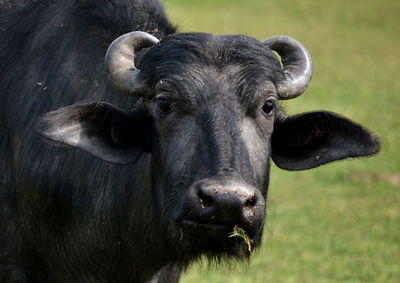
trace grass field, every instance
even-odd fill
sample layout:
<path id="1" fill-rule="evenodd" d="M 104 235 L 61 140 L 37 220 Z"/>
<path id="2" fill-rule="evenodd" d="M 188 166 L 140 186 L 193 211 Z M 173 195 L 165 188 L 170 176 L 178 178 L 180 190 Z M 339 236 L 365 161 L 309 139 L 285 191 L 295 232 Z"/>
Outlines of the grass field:
<path id="1" fill-rule="evenodd" d="M 250 265 L 229 269 L 222 267 L 208 269 L 207 264 L 193 266 L 183 278 L 183 282 L 400 282 L 400 155 L 399 150 L 400 126 L 400 0 L 338 0 L 332 1 L 310 0 L 163 0 L 171 18 L 180 27 L 180 31 L 200 31 L 218 34 L 233 33 L 246 34 L 260 39 L 279 34 L 289 35 L 299 40 L 309 49 L 314 61 L 314 77 L 308 90 L 302 97 L 284 103 L 289 113 L 321 109 L 335 111 L 365 125 L 380 136 L 383 148 L 380 154 L 372 158 L 338 162 L 305 172 L 289 172 L 272 167 L 269 196 L 267 224 L 262 248 L 254 256 Z"/>

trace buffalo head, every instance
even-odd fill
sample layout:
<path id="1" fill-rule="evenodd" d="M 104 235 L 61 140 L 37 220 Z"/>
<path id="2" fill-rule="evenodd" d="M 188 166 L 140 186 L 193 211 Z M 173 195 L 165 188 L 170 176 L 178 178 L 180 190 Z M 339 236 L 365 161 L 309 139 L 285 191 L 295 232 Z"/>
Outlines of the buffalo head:
<path id="1" fill-rule="evenodd" d="M 128 95 L 138 97 L 135 109 L 124 109 L 105 102 L 82 103 L 57 110 L 44 115 L 38 123 L 39 132 L 48 139 L 81 148 L 106 161 L 123 164 L 148 167 L 152 175 L 152 215 L 159 220 L 165 234 L 177 254 L 247 256 L 249 249 L 259 245 L 262 234 L 269 177 L 270 156 L 279 167 L 289 170 L 303 170 L 341 159 L 375 154 L 380 148 L 376 137 L 363 127 L 337 114 L 323 111 L 286 116 L 278 105 L 278 100 L 294 98 L 304 92 L 312 76 L 312 61 L 307 51 L 297 40 L 281 36 L 271 38 L 262 42 L 246 36 L 232 35 L 215 36 L 208 34 L 193 33 L 172 35 L 159 40 L 144 32 L 133 32 L 116 39 L 111 45 L 106 56 L 106 68 L 109 79 L 115 88 Z M 245 246 L 240 238 L 228 237 L 235 227 L 242 228 L 252 246 Z M 145 153 L 152 155 L 148 164 L 144 164 L 140 156 Z"/>

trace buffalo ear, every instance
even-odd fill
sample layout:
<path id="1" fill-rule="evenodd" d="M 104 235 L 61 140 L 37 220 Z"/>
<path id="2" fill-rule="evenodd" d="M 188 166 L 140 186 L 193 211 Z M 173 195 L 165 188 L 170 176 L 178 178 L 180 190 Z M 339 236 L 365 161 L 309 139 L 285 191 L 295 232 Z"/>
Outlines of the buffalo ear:
<path id="1" fill-rule="evenodd" d="M 358 157 L 371 155 L 377 153 L 380 149 L 379 139 L 368 130 L 357 124 L 345 118 L 330 112 L 321 111 L 319 112 L 310 112 L 288 117 L 283 119 L 278 119 L 275 123 L 271 141 L 271 145 L 272 151 L 271 156 L 276 165 L 282 169 L 291 170 L 303 170 L 313 168 L 323 164 L 342 159 L 353 157 Z"/>
<path id="2" fill-rule="evenodd" d="M 93 102 L 73 105 L 50 112 L 40 117 L 37 123 L 37 129 L 40 134 L 48 140 L 82 149 L 105 161 L 121 164 L 126 164 L 134 162 L 139 158 L 142 152 L 150 150 L 152 122 L 146 116 L 142 106 L 137 107 L 131 111 L 124 110 L 111 104 L 103 102 Z M 139 103 L 136 105 L 143 105 Z"/>

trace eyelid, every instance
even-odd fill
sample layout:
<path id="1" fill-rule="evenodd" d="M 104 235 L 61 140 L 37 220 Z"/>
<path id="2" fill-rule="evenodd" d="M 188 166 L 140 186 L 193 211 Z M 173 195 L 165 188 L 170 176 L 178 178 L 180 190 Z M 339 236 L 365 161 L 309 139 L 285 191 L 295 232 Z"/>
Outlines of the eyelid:
<path id="1" fill-rule="evenodd" d="M 161 99 L 165 98 L 163 99 L 169 99 L 170 97 L 164 93 L 160 93 L 162 94 L 156 94 L 154 97 L 155 100 Z"/>
<path id="2" fill-rule="evenodd" d="M 168 102 L 172 105 L 170 106 L 174 106 L 176 105 L 176 101 L 175 99 L 171 97 L 166 95 L 160 94 L 161 95 L 157 95 L 154 97 L 154 101 L 157 102 L 163 99 L 168 100 Z"/>
<path id="3" fill-rule="evenodd" d="M 273 100 L 277 101 L 277 95 L 275 93 L 271 92 L 267 94 L 265 98 L 265 101 L 269 100 Z"/>
<path id="4" fill-rule="evenodd" d="M 271 94 L 267 94 L 261 101 L 260 99 L 260 104 L 258 104 L 262 106 L 261 107 L 268 101 L 274 101 L 274 102 L 277 106 L 278 100 L 275 94 L 273 93 L 269 93 Z"/>
<path id="5" fill-rule="evenodd" d="M 174 100 L 174 96 L 175 94 L 174 89 L 170 88 L 162 87 L 160 87 L 156 89 L 156 93 L 154 97 L 155 99 L 164 98 L 172 100 Z"/>
<path id="6" fill-rule="evenodd" d="M 160 100 L 164 99 L 168 100 L 173 106 L 176 102 L 176 98 L 175 100 L 171 95 L 164 94 L 166 93 L 160 93 L 162 94 L 158 94 L 154 96 L 153 100 L 156 102 Z"/>

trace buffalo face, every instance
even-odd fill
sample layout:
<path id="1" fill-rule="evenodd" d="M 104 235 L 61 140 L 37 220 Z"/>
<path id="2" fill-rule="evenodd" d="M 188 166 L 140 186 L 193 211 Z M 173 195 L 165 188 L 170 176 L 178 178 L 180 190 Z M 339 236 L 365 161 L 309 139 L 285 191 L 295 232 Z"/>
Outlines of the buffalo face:
<path id="1" fill-rule="evenodd" d="M 244 230 L 252 240 L 254 247 L 258 245 L 262 231 L 265 207 L 265 198 L 268 185 L 270 142 L 275 116 L 278 111 L 276 90 L 273 79 L 281 74 L 279 62 L 270 50 L 261 43 L 248 37 L 236 36 L 215 37 L 204 34 L 188 34 L 167 38 L 147 52 L 144 58 L 139 63 L 144 79 L 154 86 L 154 93 L 143 100 L 144 106 L 151 115 L 154 122 L 153 149 L 153 182 L 160 215 L 167 221 L 172 221 L 170 231 L 187 250 L 240 254 L 246 247 L 240 239 L 228 238 L 235 226 Z"/>
<path id="2" fill-rule="evenodd" d="M 312 75 L 311 59 L 304 47 L 295 40 L 285 37 L 277 37 L 261 42 L 247 36 L 214 36 L 207 34 L 180 34 L 169 36 L 160 41 L 148 34 L 141 32 L 134 32 L 117 39 L 111 46 L 106 57 L 106 69 L 112 84 L 126 94 L 139 97 L 135 109 L 127 111 L 104 102 L 83 103 L 48 113 L 38 123 L 39 132 L 46 138 L 81 148 L 104 160 L 123 164 L 136 163 L 143 152 L 151 152 L 151 164 L 146 164 L 152 174 L 152 216 L 165 233 L 167 245 L 179 256 L 218 255 L 248 256 L 251 250 L 259 245 L 262 233 L 269 176 L 269 161 L 271 157 L 279 167 L 289 170 L 304 170 L 339 159 L 373 154 L 379 150 L 378 140 L 369 131 L 345 118 L 329 112 L 314 112 L 288 117 L 278 108 L 277 100 L 297 97 L 304 91 Z M 230 237 L 233 229 L 242 229 L 248 239 L 247 245 L 240 237 Z M 278 52 L 282 59 L 282 66 L 272 50 Z"/>

